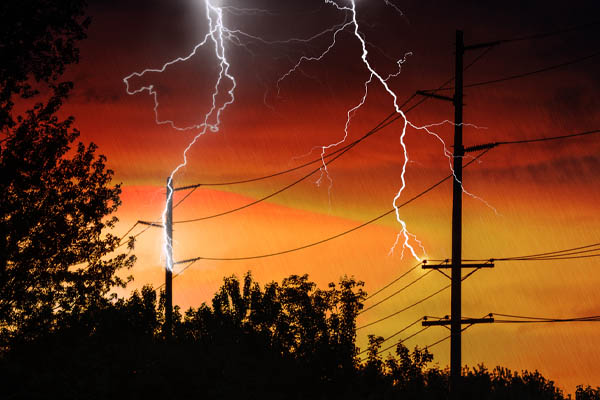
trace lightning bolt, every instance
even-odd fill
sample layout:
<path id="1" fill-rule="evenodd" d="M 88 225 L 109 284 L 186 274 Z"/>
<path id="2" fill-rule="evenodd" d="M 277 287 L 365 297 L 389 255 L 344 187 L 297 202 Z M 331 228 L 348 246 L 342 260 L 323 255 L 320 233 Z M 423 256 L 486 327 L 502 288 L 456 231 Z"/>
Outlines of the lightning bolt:
<path id="1" fill-rule="evenodd" d="M 410 122 L 398 105 L 398 95 L 388 86 L 388 80 L 401 72 L 399 71 L 384 78 L 371 64 L 368 58 L 369 54 L 366 41 L 360 33 L 355 0 L 350 0 L 350 6 L 343 6 L 332 0 L 324 0 L 325 4 L 331 5 L 340 11 L 350 14 L 350 20 L 335 30 L 331 43 L 319 56 L 302 56 L 294 66 L 279 79 L 278 84 L 298 69 L 303 62 L 310 61 L 320 61 L 335 46 L 337 35 L 347 27 L 351 27 L 354 35 L 361 45 L 361 58 L 362 62 L 369 72 L 369 78 L 364 82 L 365 91 L 359 103 L 348 111 L 344 137 L 339 141 L 323 147 L 321 154 L 323 165 L 321 169 L 322 175 L 318 182 L 322 180 L 323 174 L 327 175 L 331 184 L 331 179 L 328 175 L 328 171 L 324 161 L 324 155 L 326 150 L 341 144 L 347 139 L 349 126 L 352 116 L 366 101 L 369 86 L 374 80 L 379 82 L 387 93 L 391 96 L 396 113 L 401 115 L 404 122 L 400 138 L 400 143 L 404 157 L 400 176 L 401 186 L 393 200 L 393 204 L 397 221 L 402 227 L 390 252 L 392 253 L 398 242 L 403 238 L 403 249 L 408 249 L 414 258 L 421 261 L 414 248 L 410 243 L 410 239 L 415 237 L 408 231 L 406 222 L 401 218 L 397 203 L 406 187 L 405 173 L 409 159 L 406 144 L 404 140 L 408 126 L 420 129 Z M 399 69 L 402 62 L 398 60 Z M 421 243 L 417 241 L 421 247 Z"/>
<path id="2" fill-rule="evenodd" d="M 397 222 L 401 225 L 401 229 L 388 254 L 393 254 L 397 245 L 402 241 L 402 258 L 408 249 L 414 258 L 421 261 L 410 241 L 414 241 L 426 256 L 426 251 L 421 241 L 413 234 L 408 231 L 406 222 L 401 218 L 397 204 L 406 186 L 405 172 L 409 160 L 408 151 L 404 140 L 408 127 L 424 131 L 428 134 L 433 136 L 442 143 L 444 154 L 449 160 L 449 165 L 454 177 L 458 181 L 452 166 L 453 155 L 448 149 L 442 137 L 430 129 L 447 123 L 455 124 L 447 120 L 440 123 L 421 126 L 417 126 L 408 120 L 398 103 L 398 96 L 388 85 L 389 80 L 400 75 L 402 66 L 411 52 L 406 53 L 403 58 L 396 60 L 397 70 L 384 78 L 373 66 L 368 59 L 369 55 L 367 44 L 369 44 L 361 33 L 356 10 L 356 0 L 348 0 L 350 6 L 343 6 L 334 0 L 324 0 L 325 4 L 330 5 L 343 12 L 350 14 L 350 21 L 338 26 L 335 30 L 331 41 L 327 48 L 318 56 L 302 56 L 293 67 L 280 77 L 277 83 L 279 94 L 279 83 L 298 70 L 303 62 L 322 60 L 336 44 L 337 35 L 350 26 L 355 38 L 359 41 L 362 50 L 361 55 L 362 62 L 369 72 L 369 77 L 364 83 L 364 93 L 358 104 L 347 111 L 347 118 L 342 139 L 338 141 L 325 146 L 320 146 L 322 163 L 321 174 L 315 184 L 320 185 L 326 177 L 329 182 L 328 194 L 331 203 L 331 190 L 333 182 L 331 178 L 324 158 L 327 151 L 347 141 L 349 127 L 352 117 L 365 103 L 368 96 L 369 85 L 374 81 L 379 82 L 392 99 L 395 112 L 401 116 L 404 122 L 399 140 L 404 156 L 400 177 L 401 185 L 393 200 L 393 205 Z M 466 190 L 459 180 L 464 193 L 484 203 L 498 214 L 497 210 L 484 200 Z M 404 15 L 400 9 L 388 0 L 384 0 L 385 4 L 391 7 L 397 12 Z M 463 125 L 480 128 L 471 124 Z M 320 147 L 315 147 L 309 153 Z"/>
<path id="3" fill-rule="evenodd" d="M 168 124 L 171 128 L 179 131 L 198 130 L 195 136 L 183 151 L 183 161 L 175 167 L 170 174 L 167 187 L 167 195 L 168 201 L 172 199 L 173 193 L 173 179 L 179 170 L 187 165 L 187 154 L 201 136 L 208 131 L 217 132 L 221 124 L 221 115 L 226 108 L 234 102 L 235 98 L 234 94 L 237 84 L 235 79 L 230 72 L 230 64 L 226 56 L 225 43 L 227 32 L 223 23 L 223 9 L 212 5 L 209 0 L 205 0 L 206 16 L 209 29 L 203 40 L 194 47 L 191 53 L 184 57 L 180 57 L 166 63 L 160 69 L 146 69 L 141 72 L 135 72 L 123 79 L 128 94 L 132 95 L 146 91 L 153 97 L 155 118 L 158 125 Z M 129 80 L 133 77 L 140 77 L 151 72 L 163 72 L 170 66 L 180 62 L 185 62 L 194 56 L 200 48 L 208 44 L 210 42 L 214 43 L 215 55 L 219 69 L 218 77 L 215 82 L 212 97 L 212 104 L 209 110 L 205 114 L 201 123 L 183 127 L 177 126 L 173 120 L 160 120 L 158 112 L 159 106 L 158 93 L 153 85 L 144 86 L 136 90 L 130 90 Z M 173 270 L 172 244 L 167 236 L 166 228 L 163 232 L 163 248 L 166 259 L 166 265 L 169 270 Z M 218 98 L 220 97 L 222 86 L 229 82 L 230 87 L 226 92 L 226 100 L 219 103 Z M 163 226 L 166 226 L 167 207 L 164 208 L 162 215 Z"/>

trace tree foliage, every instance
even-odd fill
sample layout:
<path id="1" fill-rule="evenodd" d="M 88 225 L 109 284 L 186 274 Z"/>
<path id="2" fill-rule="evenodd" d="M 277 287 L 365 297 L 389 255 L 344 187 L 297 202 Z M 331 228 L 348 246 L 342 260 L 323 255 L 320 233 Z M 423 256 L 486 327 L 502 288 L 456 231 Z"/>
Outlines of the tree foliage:
<path id="1" fill-rule="evenodd" d="M 60 119 L 57 115 L 73 84 L 59 81 L 65 67 L 79 60 L 75 41 L 83 38 L 89 21 L 83 18 L 84 2 L 75 0 L 57 2 L 46 0 L 26 0 L 21 2 L 7 1 L 0 4 L 0 91 L 0 130 L 4 136 L 0 143 L 0 226 L 0 337 L 5 345 L 12 337 L 28 340 L 54 326 L 58 313 L 78 313 L 107 294 L 112 286 L 125 284 L 114 274 L 118 269 L 131 266 L 134 259 L 123 254 L 106 258 L 119 245 L 119 238 L 104 232 L 116 224 L 116 218 L 111 216 L 120 204 L 120 186 L 110 186 L 113 172 L 105 167 L 106 157 L 95 155 L 96 145 L 76 143 L 79 132 L 73 128 L 73 118 Z M 30 106 L 22 113 L 17 111 Z"/>
<path id="2" fill-rule="evenodd" d="M 0 2 L 0 67 L 0 127 L 4 129 L 15 124 L 12 112 L 16 101 L 20 98 L 30 98 L 40 93 L 38 83 L 46 84 L 54 89 L 68 65 L 77 62 L 79 58 L 79 51 L 76 45 L 78 41 L 84 39 L 86 30 L 90 20 L 83 17 L 85 9 L 85 0 L 21 0 Z"/>
<path id="3" fill-rule="evenodd" d="M 241 280 L 233 276 L 226 278 L 210 303 L 182 312 L 176 307 L 174 315 L 174 336 L 166 341 L 161 328 L 164 321 L 164 299 L 148 286 L 129 298 L 95 303 L 75 317 L 64 319 L 56 331 L 26 345 L 14 346 L 0 361 L 0 381 L 5 378 L 4 393 L 15 398 L 84 398 L 95 399 L 118 398 L 147 399 L 161 398 L 272 399 L 449 399 L 448 383 L 449 371 L 431 364 L 434 358 L 428 350 L 415 347 L 412 351 L 399 343 L 394 354 L 383 358 L 379 353 L 384 338 L 371 336 L 366 357 L 359 357 L 355 341 L 355 321 L 365 296 L 361 283 L 346 277 L 322 290 L 305 276 L 290 276 L 279 283 L 271 282 L 262 287 L 248 274 Z M 481 365 L 463 370 L 465 399 L 497 400 L 502 399 L 561 400 L 565 398 L 556 386 L 537 372 L 515 372 L 499 367 L 490 371 Z M 600 400 L 597 389 L 579 387 L 575 398 L 583 400 Z"/>

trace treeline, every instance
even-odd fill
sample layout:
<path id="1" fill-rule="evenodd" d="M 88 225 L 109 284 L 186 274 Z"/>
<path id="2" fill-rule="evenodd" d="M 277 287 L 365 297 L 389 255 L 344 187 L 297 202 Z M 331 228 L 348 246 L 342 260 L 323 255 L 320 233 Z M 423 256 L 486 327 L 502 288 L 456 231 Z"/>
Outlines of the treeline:
<path id="1" fill-rule="evenodd" d="M 179 399 L 196 398 L 219 399 L 448 399 L 448 370 L 432 366 L 433 356 L 428 350 L 416 347 L 411 351 L 399 343 L 394 354 L 384 359 L 377 354 L 382 338 L 372 336 L 366 354 L 359 358 L 356 343 L 356 318 L 365 297 L 361 282 L 345 277 L 321 290 L 305 276 L 290 276 L 279 284 L 274 282 L 261 287 L 248 273 L 241 282 L 235 277 L 226 278 L 209 305 L 205 304 L 185 311 L 175 308 L 173 334 L 168 339 L 163 331 L 164 299 L 148 286 L 126 299 L 106 300 L 66 313 L 58 313 L 52 329 L 44 333 L 14 335 L 0 358 L 1 391 L 6 399 L 105 399 L 118 398 L 141 399 Z M 562 393 L 552 382 L 536 372 L 514 372 L 498 367 L 491 371 L 482 366 L 464 370 L 465 399 L 565 399 Z M 598 389 L 579 387 L 576 394 L 577 399 L 600 399 Z"/>

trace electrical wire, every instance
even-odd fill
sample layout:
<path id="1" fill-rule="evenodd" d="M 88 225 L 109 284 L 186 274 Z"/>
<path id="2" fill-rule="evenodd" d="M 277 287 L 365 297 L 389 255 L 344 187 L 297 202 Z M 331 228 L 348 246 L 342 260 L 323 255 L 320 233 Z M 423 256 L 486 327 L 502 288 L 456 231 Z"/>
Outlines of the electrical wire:
<path id="1" fill-rule="evenodd" d="M 391 286 L 392 285 L 400 280 L 411 272 L 413 271 L 423 264 L 422 262 L 417 263 L 417 264 L 389 283 L 372 294 L 366 297 L 365 300 L 368 300 L 380 293 Z"/>
<path id="2" fill-rule="evenodd" d="M 358 230 L 379 220 L 396 211 L 396 208 L 401 208 L 413 202 L 431 191 L 454 176 L 451 174 L 436 183 L 410 199 L 390 210 L 374 218 L 348 230 L 327 238 L 298 247 L 282 251 L 260 255 L 239 257 L 220 258 L 216 257 L 197 257 L 175 262 L 174 265 L 181 264 L 185 264 L 189 262 L 198 260 L 219 261 L 236 261 L 257 259 L 271 257 L 290 253 L 302 250 L 322 244 L 346 235 Z M 489 148 L 474 157 L 471 161 L 464 165 L 463 169 L 475 162 L 489 151 Z"/>
<path id="3" fill-rule="evenodd" d="M 466 152 L 481 151 L 481 150 L 493 148 L 501 145 L 522 144 L 541 142 L 565 139 L 576 137 L 591 135 L 600 133 L 600 129 L 593 129 L 595 130 L 590 130 L 576 133 L 556 136 L 536 138 L 534 139 L 527 139 L 508 141 L 504 141 L 494 142 L 472 146 L 467 147 L 463 150 Z"/>
<path id="4" fill-rule="evenodd" d="M 393 338 L 415 325 L 419 323 L 424 318 L 420 318 L 415 321 L 396 332 L 390 336 L 382 340 L 381 343 L 383 343 Z M 368 348 L 361 351 L 356 355 L 359 356 L 367 352 L 368 352 Z"/>
<path id="5" fill-rule="evenodd" d="M 540 138 L 532 139 L 528 139 L 509 141 L 502 141 L 494 143 L 497 145 L 502 145 L 519 144 L 540 142 L 547 141 L 557 140 L 576 137 L 585 136 L 593 134 L 597 134 L 600 133 L 600 128 L 592 130 L 570 134 L 557 136 Z"/>
<path id="6" fill-rule="evenodd" d="M 195 189 L 201 186 L 221 186 L 252 182 L 269 178 L 285 174 L 318 162 L 322 164 L 328 165 L 364 140 L 400 119 L 403 116 L 399 115 L 394 118 L 389 120 L 397 113 L 393 112 L 373 128 L 360 138 L 328 154 L 323 157 L 304 164 L 300 166 L 273 174 L 248 180 L 234 182 L 215 184 L 197 184 L 174 189 L 176 190 Z M 269 199 L 295 186 L 322 169 L 320 165 L 319 167 L 295 181 L 268 195 L 239 207 L 215 214 L 203 217 L 177 221 L 172 224 L 179 224 L 197 222 L 227 215 L 244 209 L 260 203 Z M 464 69 L 466 71 L 489 52 L 492 48 L 487 48 L 471 61 Z M 429 97 L 424 97 L 419 101 L 405 111 L 405 115 L 425 102 Z M 403 102 L 400 108 L 402 108 L 418 95 L 415 92 Z M 454 80 L 453 76 L 440 85 L 440 89 Z M 331 157 L 338 153 L 340 153 L 326 163 L 323 159 Z M 183 198 L 177 205 L 184 201 L 191 193 Z"/>
<path id="7" fill-rule="evenodd" d="M 183 268 L 178 272 L 174 274 L 173 274 L 172 278 L 173 280 L 177 278 L 179 276 L 186 270 L 198 261 L 200 260 L 193 260 L 195 261 L 191 261 L 188 265 Z M 162 283 L 162 284 L 155 289 L 155 290 L 159 290 L 165 286 L 165 283 Z"/>
<path id="8" fill-rule="evenodd" d="M 242 184 L 255 182 L 268 179 L 290 173 L 316 163 L 322 163 L 324 158 L 328 158 L 333 156 L 336 154 L 354 146 L 372 134 L 375 129 L 384 124 L 395 115 L 397 115 L 395 111 L 387 116 L 372 129 L 360 138 L 323 156 L 295 167 L 259 177 L 242 180 L 216 183 L 200 183 L 176 188 L 173 190 L 178 191 L 192 189 L 203 186 L 209 186 L 213 187 L 218 186 L 226 186 Z M 414 93 L 404 102 L 403 106 L 410 102 L 415 95 Z M 402 116 L 397 116 L 397 119 Z"/>
<path id="9" fill-rule="evenodd" d="M 492 315 L 504 317 L 513 319 L 494 319 L 494 323 L 552 323 L 575 322 L 600 322 L 600 315 L 581 317 L 562 318 L 544 317 L 524 316 L 508 314 L 496 313 L 492 313 Z"/>
<path id="10" fill-rule="evenodd" d="M 385 118 L 370 131 L 358 139 L 324 156 L 292 168 L 260 177 L 243 180 L 217 183 L 201 183 L 175 188 L 175 191 L 194 189 L 203 186 L 221 186 L 234 185 L 254 182 L 271 178 L 290 173 L 316 163 L 323 163 L 324 159 L 332 157 L 338 153 L 344 153 L 370 136 L 394 122 L 402 116 L 398 115 L 392 121 L 387 121 L 397 113 L 394 111 Z M 294 186 L 317 171 L 314 171 L 297 181 L 270 195 L 241 207 L 214 215 L 201 218 L 176 222 L 173 223 L 180 223 L 193 222 L 225 215 L 248 207 L 258 203 L 276 195 Z M 468 64 L 463 69 L 465 72 L 487 54 L 492 48 L 487 48 L 478 55 Z M 404 112 L 405 115 L 419 106 L 430 98 L 424 97 Z M 417 96 L 416 91 L 404 101 L 399 107 L 401 110 Z M 453 76 L 439 86 L 440 90 L 453 81 L 455 77 Z M 185 196 L 177 205 L 184 201 L 189 196 Z"/>
<path id="11" fill-rule="evenodd" d="M 383 349 L 378 351 L 377 354 L 380 354 L 392 349 L 393 348 L 399 346 L 397 345 L 403 343 L 406 341 L 420 334 L 430 328 L 430 326 L 428 326 L 423 328 L 415 333 L 411 335 L 406 338 L 399 341 L 394 344 Z"/>
<path id="12" fill-rule="evenodd" d="M 580 259 L 591 258 L 600 257 L 600 254 L 596 254 L 592 255 L 577 256 L 565 257 L 543 258 L 532 258 L 524 259 L 504 260 L 500 260 L 503 261 L 546 261 L 565 260 L 569 260 Z"/>
<path id="13" fill-rule="evenodd" d="M 360 315 L 372 309 L 390 299 L 394 297 L 405 290 L 419 281 L 424 278 L 431 273 L 435 271 L 433 269 L 428 271 L 422 275 L 418 277 L 409 283 L 383 299 L 375 303 L 359 312 L 358 315 Z"/>
<path id="14" fill-rule="evenodd" d="M 452 334 L 449 335 L 429 345 L 425 346 L 425 349 L 430 349 L 430 348 L 435 346 L 451 338 Z M 474 325 L 475 324 L 468 324 L 468 325 L 461 329 L 461 333 L 463 332 Z M 491 314 L 487 314 L 483 317 L 490 315 Z"/>
<path id="15" fill-rule="evenodd" d="M 517 74 L 499 78 L 464 85 L 463 89 L 481 86 L 498 83 L 521 78 L 541 73 L 560 68 L 578 63 L 599 56 L 600 52 L 596 52 L 591 54 L 562 63 L 553 65 L 543 68 L 532 71 Z M 431 93 L 435 93 L 441 91 L 452 90 L 456 87 L 447 87 L 440 89 L 426 90 L 425 92 Z"/>
<path id="16" fill-rule="evenodd" d="M 514 257 L 508 257 L 511 258 L 522 258 L 537 257 L 550 255 L 554 255 L 560 253 L 570 252 L 579 250 L 588 249 L 592 247 L 595 247 L 600 246 L 600 242 L 596 243 L 580 246 L 572 248 L 548 252 L 540 253 L 529 255 Z"/>
<path id="17" fill-rule="evenodd" d="M 442 292 L 447 289 L 451 287 L 451 283 L 450 285 L 445 286 L 433 293 L 421 299 L 416 302 L 409 305 L 393 313 L 369 323 L 356 328 L 357 331 L 379 323 L 399 314 L 408 310 L 420 304 Z"/>
<path id="18" fill-rule="evenodd" d="M 200 186 L 197 186 L 193 187 L 191 191 L 190 191 L 181 199 L 173 206 L 173 209 L 177 208 L 181 203 L 182 203 L 197 190 Z"/>
<path id="19" fill-rule="evenodd" d="M 567 33 L 575 31 L 583 30 L 600 25 L 600 21 L 595 21 L 593 22 L 579 25 L 568 28 L 546 32 L 523 36 L 506 39 L 497 40 L 492 43 L 504 44 L 522 41 L 539 39 L 554 36 L 560 34 Z"/>
<path id="20" fill-rule="evenodd" d="M 577 255 L 595 251 L 600 251 L 600 248 L 594 248 L 596 247 L 600 247 L 600 242 L 566 249 L 534 254 L 510 257 L 503 257 L 484 259 L 463 259 L 463 261 L 475 262 L 490 261 L 488 262 L 503 261 L 521 261 L 534 260 L 538 261 L 541 260 L 564 259 L 555 257 L 564 257 L 569 258 L 568 255 Z M 429 260 L 427 261 L 440 262 L 445 261 L 440 259 L 438 260 Z"/>
<path id="21" fill-rule="evenodd" d="M 265 201 L 283 192 L 288 190 L 302 182 L 322 169 L 324 167 L 320 166 L 293 182 L 270 194 L 261 198 L 236 208 L 208 216 L 184 220 L 174 221 L 173 224 L 180 224 L 196 222 L 210 219 L 230 214 L 247 208 Z M 402 117 L 399 116 L 390 120 L 386 123 L 378 126 L 370 131 L 351 145 L 346 147 L 344 150 L 326 162 L 322 164 L 327 166 L 336 160 L 350 150 L 359 143 L 380 130 L 390 125 Z"/>
<path id="22" fill-rule="evenodd" d="M 446 286 L 426 297 L 404 308 L 386 316 L 379 319 L 375 321 L 356 328 L 357 332 L 359 330 L 378 323 L 388 319 L 405 311 L 433 297 L 445 290 L 451 287 L 451 284 Z M 481 268 L 477 268 L 461 278 L 461 282 L 464 281 L 480 269 Z"/>

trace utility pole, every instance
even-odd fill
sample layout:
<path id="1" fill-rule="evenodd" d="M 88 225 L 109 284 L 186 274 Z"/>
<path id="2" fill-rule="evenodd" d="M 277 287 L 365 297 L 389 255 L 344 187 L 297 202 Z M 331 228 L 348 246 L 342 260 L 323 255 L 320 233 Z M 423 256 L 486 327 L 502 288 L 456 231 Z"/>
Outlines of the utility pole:
<path id="1" fill-rule="evenodd" d="M 166 297 L 165 306 L 165 325 L 164 323 L 165 336 L 167 339 L 171 338 L 172 332 L 172 310 L 172 281 L 173 277 L 172 273 L 173 263 L 172 239 L 173 233 L 173 198 L 174 192 L 172 184 L 172 179 L 170 176 L 167 180 L 166 191 L 166 216 L 165 220 L 166 240 L 166 250 L 165 287 L 165 293 Z"/>
<path id="2" fill-rule="evenodd" d="M 464 47 L 463 32 L 457 29 L 456 33 L 455 56 L 455 88 L 454 99 L 455 121 L 453 166 L 454 172 L 453 191 L 452 226 L 452 257 L 451 280 L 451 316 L 450 359 L 450 386 L 453 397 L 460 396 L 461 367 L 461 285 L 462 273 L 461 269 L 462 255 L 462 162 L 464 154 L 462 135 L 463 111 L 463 65 Z"/>
<path id="3" fill-rule="evenodd" d="M 462 278 L 462 269 L 471 268 L 477 270 L 481 268 L 490 268 L 495 265 L 491 262 L 483 264 L 468 264 L 462 262 L 462 196 L 463 192 L 462 181 L 463 158 L 465 153 L 462 131 L 463 123 L 463 57 L 466 50 L 470 50 L 497 45 L 499 42 L 482 43 L 469 46 L 464 46 L 463 32 L 457 29 L 455 41 L 455 74 L 454 97 L 449 97 L 426 91 L 417 91 L 417 94 L 453 103 L 455 112 L 454 119 L 455 130 L 454 135 L 453 174 L 452 243 L 452 257 L 451 264 L 433 265 L 424 264 L 423 269 L 436 269 L 451 280 L 451 312 L 450 319 L 444 319 L 437 321 L 422 321 L 423 326 L 450 326 L 450 383 L 451 397 L 456 400 L 461 398 L 462 347 L 461 338 L 463 324 L 473 325 L 473 324 L 494 322 L 494 318 L 462 319 L 461 282 L 474 271 Z M 440 270 L 450 267 L 451 271 L 450 276 Z"/>

